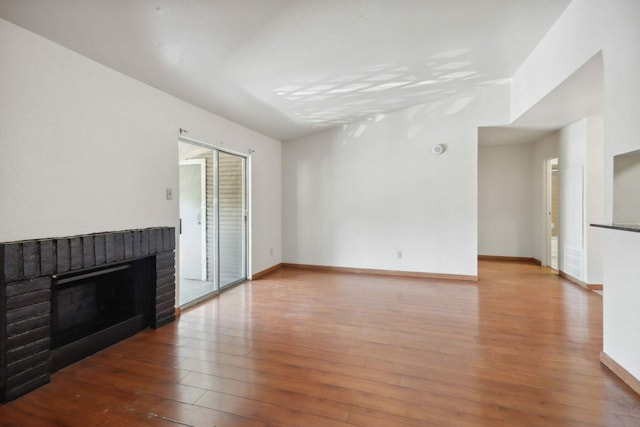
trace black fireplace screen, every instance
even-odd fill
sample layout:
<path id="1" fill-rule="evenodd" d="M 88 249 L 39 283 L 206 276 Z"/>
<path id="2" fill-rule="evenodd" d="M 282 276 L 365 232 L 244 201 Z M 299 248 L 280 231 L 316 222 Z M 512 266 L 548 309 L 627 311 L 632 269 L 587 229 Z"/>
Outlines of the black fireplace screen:
<path id="1" fill-rule="evenodd" d="M 123 265 L 54 278 L 53 290 L 54 294 L 52 312 L 52 348 L 55 349 L 95 333 L 138 315 L 145 315 L 148 298 L 148 287 L 144 286 L 144 281 L 136 283 L 135 277 L 136 270 L 133 263 L 128 263 Z"/>
<path id="2" fill-rule="evenodd" d="M 90 353 L 96 348 L 112 344 L 109 339 L 104 340 L 105 330 L 108 334 L 129 335 L 149 325 L 153 292 L 151 288 L 151 273 L 148 258 L 125 263 L 106 266 L 101 268 L 78 271 L 71 274 L 53 275 L 52 291 L 51 350 L 68 348 L 74 346 L 75 359 L 83 353 Z M 60 368 L 72 360 L 58 364 L 54 352 L 54 365 Z M 90 347 L 92 351 L 82 351 L 82 347 Z M 120 332 L 113 331 L 122 327 L 126 328 Z M 134 328 L 130 332 L 125 329 Z M 95 340 L 104 341 L 99 344 Z"/>

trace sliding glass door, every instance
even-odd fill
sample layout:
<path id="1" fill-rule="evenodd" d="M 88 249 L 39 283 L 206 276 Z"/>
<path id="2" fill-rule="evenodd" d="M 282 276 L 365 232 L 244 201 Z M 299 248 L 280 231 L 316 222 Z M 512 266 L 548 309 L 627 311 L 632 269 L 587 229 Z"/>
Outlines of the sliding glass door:
<path id="1" fill-rule="evenodd" d="M 180 246 L 179 297 L 181 306 L 190 305 L 218 292 L 222 288 L 238 283 L 246 279 L 247 239 L 246 157 L 227 152 L 196 142 L 180 140 Z"/>
<path id="2" fill-rule="evenodd" d="M 244 191 L 245 185 L 245 158 L 235 155 L 222 152 L 218 152 L 218 219 L 219 241 L 219 268 L 220 286 L 223 287 L 231 285 L 246 278 L 245 254 L 246 250 L 246 207 Z"/>

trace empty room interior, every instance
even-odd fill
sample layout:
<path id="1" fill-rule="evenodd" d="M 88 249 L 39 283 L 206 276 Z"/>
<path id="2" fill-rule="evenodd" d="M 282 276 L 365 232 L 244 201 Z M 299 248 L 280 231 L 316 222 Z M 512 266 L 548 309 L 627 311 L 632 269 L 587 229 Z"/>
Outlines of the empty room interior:
<path id="1" fill-rule="evenodd" d="M 639 0 L 157 0 L 0 0 L 0 425 L 299 426 L 640 426 L 640 18 Z"/>

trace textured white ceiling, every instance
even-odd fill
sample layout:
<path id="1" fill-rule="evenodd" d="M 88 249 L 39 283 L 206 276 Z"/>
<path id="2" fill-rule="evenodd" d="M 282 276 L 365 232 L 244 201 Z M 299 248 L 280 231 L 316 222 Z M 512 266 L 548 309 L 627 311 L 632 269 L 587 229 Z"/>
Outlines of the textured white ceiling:
<path id="1" fill-rule="evenodd" d="M 499 84 L 510 78 L 568 4 L 567 0 L 170 0 L 0 0 L 0 16 L 112 68 L 198 106 L 277 139 L 285 140 L 313 132 L 321 128 L 348 123 L 376 114 L 463 93 L 477 86 Z"/>

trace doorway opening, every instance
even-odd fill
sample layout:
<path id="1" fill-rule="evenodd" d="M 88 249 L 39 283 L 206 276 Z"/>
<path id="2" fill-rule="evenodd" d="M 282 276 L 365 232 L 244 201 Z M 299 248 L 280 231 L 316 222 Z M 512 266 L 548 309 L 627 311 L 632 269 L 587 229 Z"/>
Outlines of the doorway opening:
<path id="1" fill-rule="evenodd" d="M 248 218 L 247 199 L 247 158 L 243 155 L 222 150 L 197 141 L 181 138 L 179 142 L 180 160 L 179 164 L 180 178 L 179 303 L 182 308 L 193 305 L 219 292 L 220 290 L 246 280 L 247 274 L 247 222 Z"/>
<path id="2" fill-rule="evenodd" d="M 545 265 L 557 271 L 559 267 L 559 200 L 558 157 L 545 160 L 545 180 L 546 184 L 545 193 L 545 217 L 546 215 L 545 228 L 546 256 Z"/>

